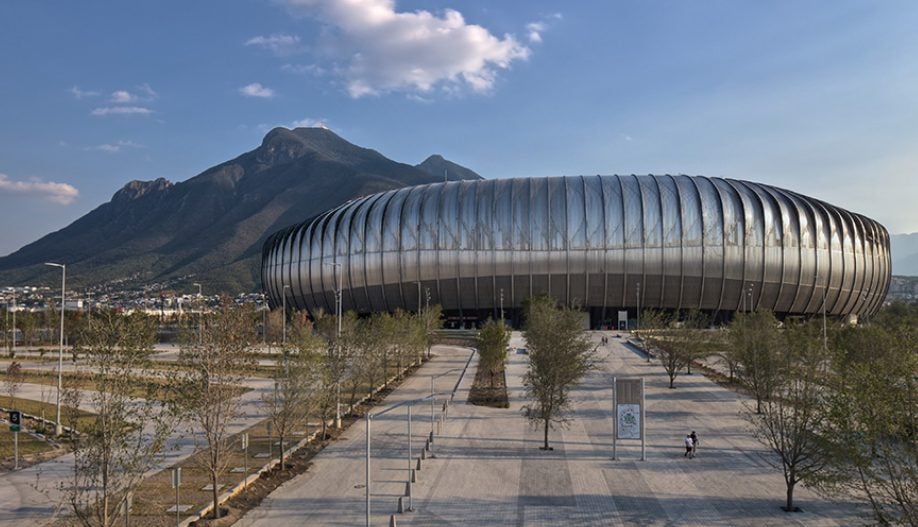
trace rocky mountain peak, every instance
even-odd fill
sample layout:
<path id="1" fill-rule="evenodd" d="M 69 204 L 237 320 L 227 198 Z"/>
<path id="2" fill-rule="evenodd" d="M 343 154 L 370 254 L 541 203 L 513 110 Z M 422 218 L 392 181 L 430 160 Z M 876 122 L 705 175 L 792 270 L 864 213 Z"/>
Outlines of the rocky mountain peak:
<path id="1" fill-rule="evenodd" d="M 129 182 L 113 195 L 112 201 L 128 201 L 137 199 L 152 192 L 158 192 L 172 187 L 173 183 L 163 178 L 157 178 L 156 180 L 148 181 L 133 180 Z"/>

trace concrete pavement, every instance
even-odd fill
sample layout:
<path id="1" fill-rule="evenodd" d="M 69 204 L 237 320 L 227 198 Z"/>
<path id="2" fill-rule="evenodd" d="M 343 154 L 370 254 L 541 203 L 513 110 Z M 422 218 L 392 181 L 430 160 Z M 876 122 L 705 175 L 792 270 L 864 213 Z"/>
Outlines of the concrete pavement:
<path id="1" fill-rule="evenodd" d="M 426 363 L 387 397 L 383 405 L 374 409 L 373 414 L 379 414 L 372 419 L 371 506 L 373 525 L 388 525 L 389 516 L 396 511 L 398 499 L 404 492 L 409 473 L 407 433 L 407 401 L 424 400 L 412 406 L 412 436 L 414 457 L 418 456 L 431 429 L 429 397 L 433 378 L 436 395 L 435 412 L 439 412 L 443 399 L 448 397 L 469 357 L 470 349 L 445 346 L 437 346 L 434 359 Z M 286 483 L 265 499 L 261 506 L 251 511 L 235 525 L 241 527 L 276 527 L 288 525 L 315 525 L 346 526 L 363 525 L 365 521 L 365 477 L 366 427 L 364 419 L 352 425 L 339 439 L 328 446 L 315 458 L 309 471 Z M 419 488 L 429 477 L 427 468 L 437 460 L 424 460 L 414 488 Z M 435 442 L 434 453 L 439 449 Z"/>
<path id="2" fill-rule="evenodd" d="M 413 487 L 414 512 L 395 515 L 400 526 L 683 525 L 786 525 L 835 526 L 864 524 L 865 508 L 824 499 L 798 484 L 796 499 L 804 513 L 784 514 L 784 482 L 774 456 L 754 439 L 740 414 L 745 399 L 697 374 L 679 377 L 671 391 L 663 368 L 612 338 L 608 346 L 600 349 L 600 365 L 573 393 L 575 410 L 568 428 L 550 433 L 552 452 L 541 451 L 541 429 L 531 428 L 519 412 L 525 402 L 522 378 L 527 366 L 527 355 L 511 354 L 508 365 L 509 409 L 494 409 L 463 404 L 473 379 L 473 369 L 464 376 L 444 428 L 433 445 L 437 458 L 423 462 L 419 480 Z M 342 440 L 317 456 L 309 472 L 287 483 L 239 522 L 242 527 L 283 527 L 289 525 L 364 525 L 364 426 L 353 426 Z M 394 410 L 389 418 L 374 422 L 373 459 L 373 508 L 372 525 L 387 525 L 404 490 L 407 473 L 404 414 Z M 618 441 L 618 460 L 612 460 L 611 383 L 613 376 L 644 376 L 647 390 L 647 461 L 640 461 L 640 442 Z M 430 373 L 446 371 L 465 360 L 462 353 L 444 353 L 388 397 L 387 405 L 425 394 Z M 682 437 L 694 429 L 702 438 L 697 459 L 683 458 Z M 513 348 L 525 347 L 519 334 L 514 334 Z M 429 426 L 413 434 L 420 445 Z"/>

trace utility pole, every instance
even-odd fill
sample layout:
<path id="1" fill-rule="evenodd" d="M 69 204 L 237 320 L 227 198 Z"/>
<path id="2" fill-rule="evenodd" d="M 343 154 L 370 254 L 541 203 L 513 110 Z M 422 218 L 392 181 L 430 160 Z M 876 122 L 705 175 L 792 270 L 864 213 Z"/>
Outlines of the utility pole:
<path id="1" fill-rule="evenodd" d="M 342 278 L 343 274 L 341 271 L 342 264 L 338 262 L 325 262 L 325 265 L 333 266 L 336 280 L 337 287 L 335 293 L 336 331 L 335 349 L 336 369 L 339 365 L 337 363 L 340 359 L 340 342 L 342 327 L 342 315 L 341 311 L 342 307 Z M 336 394 L 335 405 L 336 409 L 335 422 L 336 429 L 340 429 L 342 425 L 341 423 L 340 402 L 340 380 L 336 374 L 335 390 Z"/>
<path id="2" fill-rule="evenodd" d="M 60 325 L 59 348 L 58 378 L 57 391 L 55 435 L 59 437 L 62 433 L 61 414 L 62 369 L 64 338 L 64 320 L 66 273 L 66 265 L 57 263 L 46 262 L 44 265 L 61 268 L 62 272 L 61 303 L 61 316 Z"/>
<path id="3" fill-rule="evenodd" d="M 202 327 L 203 310 L 203 306 L 199 307 L 198 320 L 198 336 L 199 346 L 203 344 Z M 202 294 L 202 287 L 200 283 L 193 283 L 192 285 L 198 287 L 198 294 L 199 300 L 201 300 Z"/>
<path id="4" fill-rule="evenodd" d="M 282 344 L 285 348 L 286 342 L 286 333 L 287 305 L 287 297 L 286 290 L 291 288 L 288 284 L 284 284 L 282 290 Z"/>

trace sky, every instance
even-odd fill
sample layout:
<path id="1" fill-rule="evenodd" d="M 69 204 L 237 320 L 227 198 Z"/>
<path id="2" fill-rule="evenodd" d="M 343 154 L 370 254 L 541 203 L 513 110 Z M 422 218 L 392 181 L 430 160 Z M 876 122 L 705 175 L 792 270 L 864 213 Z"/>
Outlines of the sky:
<path id="1" fill-rule="evenodd" d="M 185 180 L 257 146 L 266 132 L 276 126 L 326 126 L 354 144 L 374 149 L 397 161 L 416 164 L 436 152 L 489 178 L 591 174 L 687 174 L 745 179 L 788 188 L 875 218 L 895 234 L 918 230 L 918 1 L 587 0 L 574 2 L 466 0 L 217 0 L 134 2 L 100 0 L 91 2 L 2 2 L 0 12 L 0 256 L 67 225 L 102 204 L 130 180 Z"/>

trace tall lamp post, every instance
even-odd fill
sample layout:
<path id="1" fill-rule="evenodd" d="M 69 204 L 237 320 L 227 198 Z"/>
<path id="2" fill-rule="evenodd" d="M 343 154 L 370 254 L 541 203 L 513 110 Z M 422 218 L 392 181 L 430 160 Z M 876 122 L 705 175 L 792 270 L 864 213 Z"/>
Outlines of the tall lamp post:
<path id="1" fill-rule="evenodd" d="M 203 344 L 202 329 L 203 306 L 201 306 L 199 310 L 198 317 L 198 327 L 199 345 Z M 192 285 L 198 287 L 198 294 L 199 300 L 202 296 L 202 287 L 200 283 L 193 283 Z"/>
<path id="2" fill-rule="evenodd" d="M 55 435 L 60 436 L 62 432 L 61 415 L 62 368 L 64 341 L 64 319 L 65 297 L 66 275 L 66 264 L 47 262 L 44 265 L 61 268 L 62 272 L 61 303 L 61 314 L 60 325 L 59 348 L 58 381 L 57 387 L 56 402 L 56 412 Z"/>
<path id="3" fill-rule="evenodd" d="M 262 301 L 262 305 L 261 307 L 263 315 L 263 323 L 262 327 L 263 341 L 263 347 L 266 347 L 266 342 L 267 327 L 266 323 L 267 311 L 266 295 L 264 291 L 261 293 Z"/>
<path id="4" fill-rule="evenodd" d="M 325 264 L 334 267 L 334 271 L 337 287 L 335 292 L 336 330 L 336 335 L 335 348 L 336 360 L 340 360 L 340 342 L 342 323 L 342 315 L 341 311 L 342 305 L 342 277 L 341 268 L 342 264 L 338 262 L 325 262 Z M 340 380 L 338 380 L 336 374 L 336 398 L 335 405 L 336 409 L 335 426 L 337 429 L 341 429 L 340 400 Z"/>
<path id="5" fill-rule="evenodd" d="M 287 304 L 286 297 L 287 299 L 286 290 L 291 288 L 290 286 L 284 283 L 282 290 L 282 344 L 285 348 L 286 344 L 286 332 Z"/>

